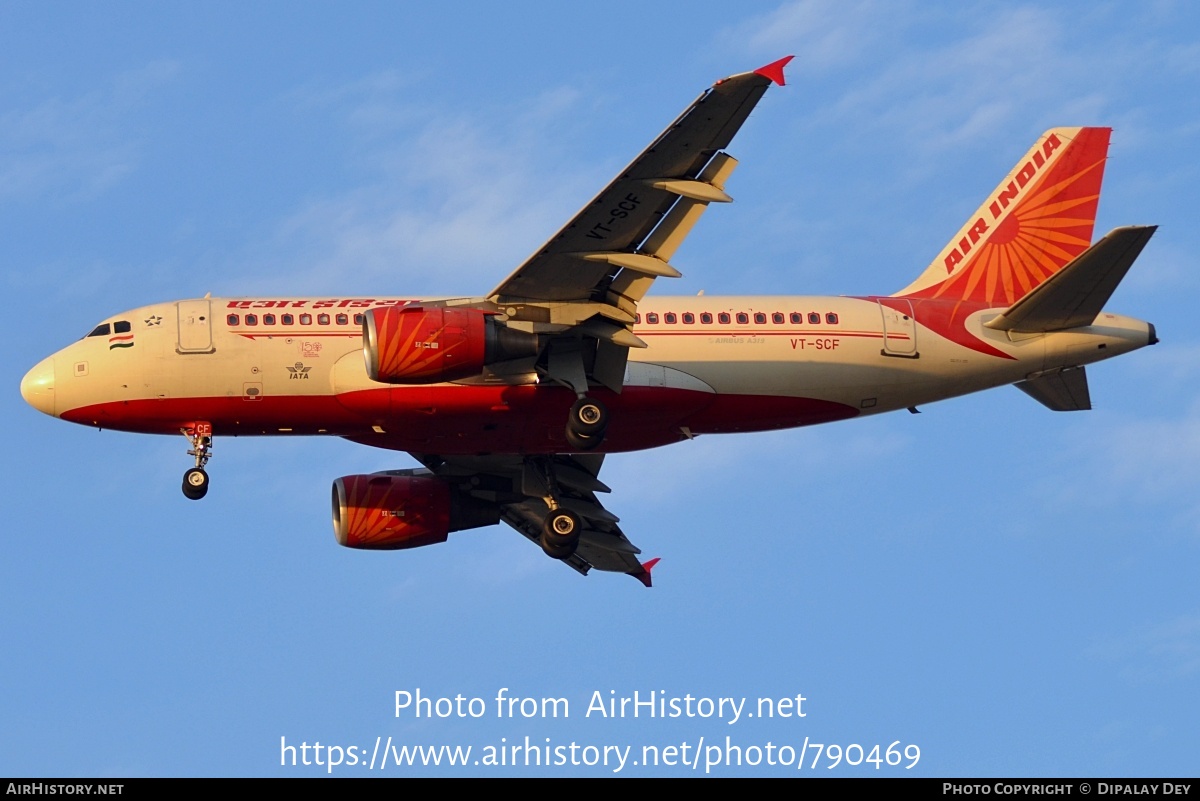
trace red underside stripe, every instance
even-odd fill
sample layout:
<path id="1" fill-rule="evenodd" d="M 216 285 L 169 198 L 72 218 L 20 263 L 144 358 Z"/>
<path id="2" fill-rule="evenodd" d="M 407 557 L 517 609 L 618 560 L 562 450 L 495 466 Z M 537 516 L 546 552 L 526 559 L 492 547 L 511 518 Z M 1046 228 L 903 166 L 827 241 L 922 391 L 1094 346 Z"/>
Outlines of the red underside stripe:
<path id="1" fill-rule="evenodd" d="M 260 396 L 253 401 L 235 397 L 139 400 L 93 405 L 61 413 L 62 419 L 103 428 L 144 433 L 178 434 L 179 429 L 200 421 L 211 422 L 214 435 L 337 435 L 385 448 L 450 454 L 562 452 L 568 450 L 563 433 L 573 394 L 558 386 L 434 387 L 379 388 L 333 396 Z M 855 417 L 859 410 L 842 404 L 809 398 L 742 395 L 722 395 L 667 388 L 627 387 L 620 396 L 603 389 L 592 393 L 607 405 L 613 418 L 602 450 L 608 452 L 647 449 L 682 439 L 681 426 L 696 434 L 774 430 Z"/>

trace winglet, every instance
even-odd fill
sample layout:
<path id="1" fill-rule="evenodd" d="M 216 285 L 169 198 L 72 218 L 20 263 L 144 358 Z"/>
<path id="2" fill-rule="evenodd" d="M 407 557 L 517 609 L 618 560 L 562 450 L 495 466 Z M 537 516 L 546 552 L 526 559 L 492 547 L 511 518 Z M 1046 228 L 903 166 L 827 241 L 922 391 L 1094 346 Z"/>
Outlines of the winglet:
<path id="1" fill-rule="evenodd" d="M 781 86 L 785 85 L 784 68 L 795 56 L 789 55 L 762 67 L 754 71 L 755 74 L 761 75 L 767 78 L 776 84 Z"/>
<path id="2" fill-rule="evenodd" d="M 660 560 L 659 556 L 641 564 L 642 572 L 630 574 L 648 588 L 652 588 L 652 581 L 651 572 Z"/>

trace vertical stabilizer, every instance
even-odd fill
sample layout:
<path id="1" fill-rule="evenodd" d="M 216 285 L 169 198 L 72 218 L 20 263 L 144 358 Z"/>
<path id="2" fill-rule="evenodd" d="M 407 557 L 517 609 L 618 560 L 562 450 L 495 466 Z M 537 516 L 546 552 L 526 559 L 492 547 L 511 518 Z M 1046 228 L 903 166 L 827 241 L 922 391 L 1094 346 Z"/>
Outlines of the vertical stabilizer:
<path id="1" fill-rule="evenodd" d="M 998 306 L 1010 306 L 1082 253 L 1091 243 L 1111 128 L 1056 128 L 1046 132 L 1012 170 L 913 284 L 895 294 L 899 296 L 987 303 Z"/>

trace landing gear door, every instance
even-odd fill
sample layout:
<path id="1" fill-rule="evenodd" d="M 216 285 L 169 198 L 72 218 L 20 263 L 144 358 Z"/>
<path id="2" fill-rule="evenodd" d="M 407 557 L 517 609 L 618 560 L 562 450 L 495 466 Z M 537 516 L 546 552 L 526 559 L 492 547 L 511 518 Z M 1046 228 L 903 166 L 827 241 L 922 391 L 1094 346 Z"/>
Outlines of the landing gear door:
<path id="1" fill-rule="evenodd" d="M 213 353 L 210 299 L 206 299 L 182 301 L 177 303 L 178 319 L 178 353 Z"/>
<path id="2" fill-rule="evenodd" d="M 909 358 L 918 358 L 916 338 L 916 326 L 910 300 L 901 298 L 889 298 L 886 304 L 883 300 L 878 301 L 883 321 L 884 346 L 882 350 L 882 355 Z"/>

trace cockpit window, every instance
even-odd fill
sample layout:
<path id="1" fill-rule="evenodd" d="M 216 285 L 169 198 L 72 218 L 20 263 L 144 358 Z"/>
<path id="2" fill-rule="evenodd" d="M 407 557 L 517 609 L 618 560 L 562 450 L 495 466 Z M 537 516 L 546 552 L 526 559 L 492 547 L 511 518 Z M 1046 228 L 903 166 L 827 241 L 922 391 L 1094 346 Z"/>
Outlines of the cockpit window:
<path id="1" fill-rule="evenodd" d="M 99 325 L 90 332 L 86 337 L 105 336 L 110 334 L 110 326 L 107 322 Z"/>
<path id="2" fill-rule="evenodd" d="M 131 323 L 128 321 L 118 321 L 113 324 L 113 330 L 114 334 L 129 333 L 131 330 Z"/>

